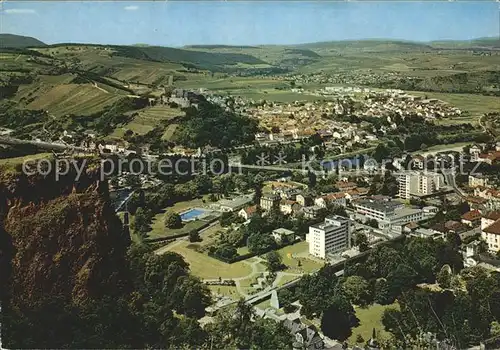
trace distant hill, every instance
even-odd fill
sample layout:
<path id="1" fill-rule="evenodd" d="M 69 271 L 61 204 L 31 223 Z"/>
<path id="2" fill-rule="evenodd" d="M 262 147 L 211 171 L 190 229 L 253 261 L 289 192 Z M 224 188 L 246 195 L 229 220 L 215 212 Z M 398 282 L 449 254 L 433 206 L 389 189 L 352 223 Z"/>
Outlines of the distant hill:
<path id="1" fill-rule="evenodd" d="M 85 47 L 89 48 L 94 47 L 108 48 L 114 51 L 112 56 L 118 56 L 142 60 L 146 60 L 158 62 L 166 62 L 183 64 L 185 66 L 211 70 L 219 70 L 225 67 L 241 65 L 264 65 L 268 63 L 248 54 L 238 53 L 228 53 L 200 51 L 158 46 L 128 46 L 106 45 L 83 44 L 73 43 L 61 43 L 48 46 L 49 48 L 66 47 Z"/>
<path id="2" fill-rule="evenodd" d="M 319 53 L 323 53 L 326 51 L 337 52 L 380 52 L 403 51 L 407 52 L 410 51 L 429 51 L 433 49 L 428 44 L 408 41 L 389 40 L 381 39 L 366 39 L 364 40 L 356 40 L 334 41 L 309 43 L 294 45 L 295 48 L 308 49 Z"/>
<path id="3" fill-rule="evenodd" d="M 23 48 L 41 46 L 46 46 L 46 44 L 39 40 L 32 37 L 18 35 L 10 34 L 0 34 L 0 47 L 5 48 L 5 47 L 10 48 Z"/>
<path id="4" fill-rule="evenodd" d="M 457 41 L 453 40 L 443 41 L 434 41 L 430 43 L 433 47 L 440 48 L 451 48 L 451 49 L 455 48 L 459 49 L 470 48 L 483 48 L 500 49 L 500 38 L 496 37 L 485 37 L 483 38 L 479 38 L 471 40 L 462 41 L 462 40 Z"/>

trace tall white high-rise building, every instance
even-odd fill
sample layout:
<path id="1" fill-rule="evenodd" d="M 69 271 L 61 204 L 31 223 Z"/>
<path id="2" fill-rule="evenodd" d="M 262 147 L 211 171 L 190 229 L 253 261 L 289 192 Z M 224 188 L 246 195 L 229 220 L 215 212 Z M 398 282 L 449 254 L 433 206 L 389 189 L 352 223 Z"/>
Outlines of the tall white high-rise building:
<path id="1" fill-rule="evenodd" d="M 435 172 L 427 172 L 429 171 L 422 172 L 408 171 L 399 173 L 397 175 L 399 187 L 399 194 L 400 198 L 408 199 L 412 196 L 421 196 L 428 195 L 440 190 L 444 185 L 444 179 L 443 175 Z"/>
<path id="2" fill-rule="evenodd" d="M 340 252 L 350 247 L 351 238 L 350 229 L 350 219 L 341 216 L 335 215 L 326 218 L 324 222 L 309 227 L 309 233 L 307 237 L 307 240 L 309 244 L 309 253 L 314 256 L 325 259 L 328 254 Z"/>

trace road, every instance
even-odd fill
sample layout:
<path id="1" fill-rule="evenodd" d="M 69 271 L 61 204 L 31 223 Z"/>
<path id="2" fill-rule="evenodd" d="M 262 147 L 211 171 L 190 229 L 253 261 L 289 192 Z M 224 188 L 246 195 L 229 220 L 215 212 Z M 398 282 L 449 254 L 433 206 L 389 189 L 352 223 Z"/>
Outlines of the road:
<path id="1" fill-rule="evenodd" d="M 10 137 L 0 136 L 0 144 L 15 145 L 31 145 L 36 146 L 40 148 L 51 150 L 59 151 L 68 150 L 72 150 L 84 152 L 88 152 L 89 150 L 85 148 L 59 143 L 41 141 L 29 140 L 24 140 Z"/>
<path id="2" fill-rule="evenodd" d="M 449 169 L 451 171 L 443 171 L 443 175 L 447 184 L 453 189 L 456 194 L 462 198 L 466 198 L 468 196 L 457 186 L 455 178 L 456 173 L 455 170 Z"/>

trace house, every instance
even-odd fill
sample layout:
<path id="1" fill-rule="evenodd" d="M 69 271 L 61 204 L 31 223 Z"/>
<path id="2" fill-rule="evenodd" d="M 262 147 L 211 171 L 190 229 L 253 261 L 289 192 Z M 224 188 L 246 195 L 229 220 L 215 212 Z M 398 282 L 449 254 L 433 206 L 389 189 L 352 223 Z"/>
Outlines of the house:
<path id="1" fill-rule="evenodd" d="M 425 164 L 426 158 L 420 155 L 416 155 L 418 156 L 413 157 L 410 163 L 411 164 L 417 169 L 423 170 L 425 166 Z"/>
<path id="2" fill-rule="evenodd" d="M 424 215 L 432 216 L 438 213 L 439 212 L 439 208 L 434 206 L 425 206 L 427 207 L 423 207 L 422 209 L 424 213 Z"/>
<path id="3" fill-rule="evenodd" d="M 480 211 L 478 210 L 473 210 L 463 214 L 461 217 L 461 222 L 466 225 L 473 227 L 480 224 L 482 216 Z"/>
<path id="4" fill-rule="evenodd" d="M 270 210 L 279 208 L 279 203 L 280 205 L 281 198 L 279 195 L 275 194 L 270 194 L 272 195 L 265 195 L 261 197 L 260 202 L 260 207 L 264 210 L 268 211 Z"/>
<path id="5" fill-rule="evenodd" d="M 485 154 L 480 154 L 477 161 L 486 163 L 490 165 L 495 164 L 500 161 L 500 151 L 495 151 Z"/>
<path id="6" fill-rule="evenodd" d="M 471 162 L 477 162 L 479 159 L 479 157 L 484 148 L 484 147 L 478 145 L 474 145 L 469 149 L 469 153 L 471 157 Z"/>
<path id="7" fill-rule="evenodd" d="M 467 227 L 463 224 L 460 222 L 452 220 L 450 220 L 445 222 L 444 226 L 447 231 L 446 232 L 460 233 L 466 231 L 467 229 Z"/>
<path id="8" fill-rule="evenodd" d="M 290 200 L 282 200 L 280 203 L 279 209 L 282 214 L 286 215 L 290 215 L 294 213 L 294 206 L 300 206 L 297 202 Z"/>
<path id="9" fill-rule="evenodd" d="M 252 201 L 252 196 L 241 196 L 231 199 L 223 199 L 211 205 L 212 209 L 218 210 L 222 212 L 233 212 L 237 211 Z"/>
<path id="10" fill-rule="evenodd" d="M 241 209 L 238 213 L 238 216 L 246 220 L 244 221 L 251 219 L 257 212 L 257 207 L 256 205 Z"/>
<path id="11" fill-rule="evenodd" d="M 346 192 L 357 188 L 357 184 L 353 182 L 345 181 L 339 181 L 336 183 L 336 187 L 342 192 Z"/>
<path id="12" fill-rule="evenodd" d="M 475 209 L 480 209 L 484 208 L 484 207 L 487 202 L 487 200 L 483 198 L 475 196 L 469 196 L 466 198 L 468 205 L 469 203 L 470 208 Z"/>
<path id="13" fill-rule="evenodd" d="M 298 194 L 296 197 L 296 202 L 301 205 L 301 206 L 306 207 L 311 205 L 313 201 L 311 196 L 306 194 Z"/>
<path id="14" fill-rule="evenodd" d="M 481 174 L 477 174 L 473 175 L 469 175 L 468 179 L 468 183 L 470 187 L 474 188 L 479 187 L 488 187 L 488 178 Z"/>
<path id="15" fill-rule="evenodd" d="M 299 317 L 292 319 L 287 319 L 283 321 L 283 325 L 295 338 L 297 344 L 297 348 L 302 349 L 311 350 L 318 349 L 322 349 L 325 347 L 325 343 L 319 334 L 313 326 L 305 326 L 301 321 Z"/>
<path id="16" fill-rule="evenodd" d="M 278 244 L 282 243 L 284 237 L 286 237 L 288 241 L 288 242 L 292 242 L 295 238 L 294 233 L 294 231 L 283 228 L 279 228 L 272 231 L 272 235 L 275 240 Z"/>
<path id="17" fill-rule="evenodd" d="M 482 227 L 481 234 L 482 238 L 488 245 L 489 251 L 492 253 L 497 253 L 500 249 L 500 218 L 492 223 L 483 228 L 483 224 Z"/>
<path id="18" fill-rule="evenodd" d="M 436 232 L 435 230 L 422 228 L 418 228 L 410 233 L 409 236 L 413 237 L 426 238 L 440 239 L 444 239 L 445 236 L 443 232 Z"/>
<path id="19" fill-rule="evenodd" d="M 328 203 L 332 203 L 331 204 L 345 207 L 347 204 L 346 197 L 346 193 L 338 192 L 334 193 L 332 193 L 316 198 L 314 202 L 315 205 L 322 208 L 326 208 Z"/>
<path id="20" fill-rule="evenodd" d="M 317 216 L 319 212 L 322 208 L 321 208 L 317 206 L 307 206 L 302 208 L 302 212 L 303 212 L 305 218 L 309 218 L 311 219 L 317 217 Z"/>

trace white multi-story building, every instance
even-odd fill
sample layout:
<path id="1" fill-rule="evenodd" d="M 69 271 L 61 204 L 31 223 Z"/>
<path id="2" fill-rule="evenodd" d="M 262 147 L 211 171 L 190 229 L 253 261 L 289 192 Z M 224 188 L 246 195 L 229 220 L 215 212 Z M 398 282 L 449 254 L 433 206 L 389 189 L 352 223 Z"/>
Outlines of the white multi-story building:
<path id="1" fill-rule="evenodd" d="M 350 230 L 350 219 L 340 216 L 336 215 L 325 218 L 325 222 L 310 226 L 308 235 L 306 239 L 309 244 L 309 254 L 319 258 L 325 259 L 328 254 L 332 254 L 340 252 L 346 249 L 350 248 L 351 237 Z"/>
<path id="2" fill-rule="evenodd" d="M 476 174 L 474 175 L 469 175 L 468 180 L 469 186 L 473 188 L 478 187 L 488 187 L 488 178 L 481 174 Z"/>
<path id="3" fill-rule="evenodd" d="M 491 212 L 483 216 L 481 220 L 481 237 L 488 245 L 489 252 L 496 253 L 500 250 L 500 211 Z"/>
<path id="4" fill-rule="evenodd" d="M 403 226 L 411 222 L 417 222 L 424 219 L 424 213 L 422 209 L 407 208 L 404 204 L 396 201 L 386 200 L 378 200 L 366 199 L 357 201 L 353 204 L 357 213 L 367 219 L 375 219 L 378 223 L 380 229 L 387 230 L 398 230 Z"/>
<path id="5" fill-rule="evenodd" d="M 444 184 L 444 179 L 443 175 L 435 172 L 417 172 L 409 171 L 407 172 L 402 172 L 398 174 L 399 194 L 400 198 L 408 199 L 412 196 L 423 196 L 428 195 L 440 190 Z"/>

